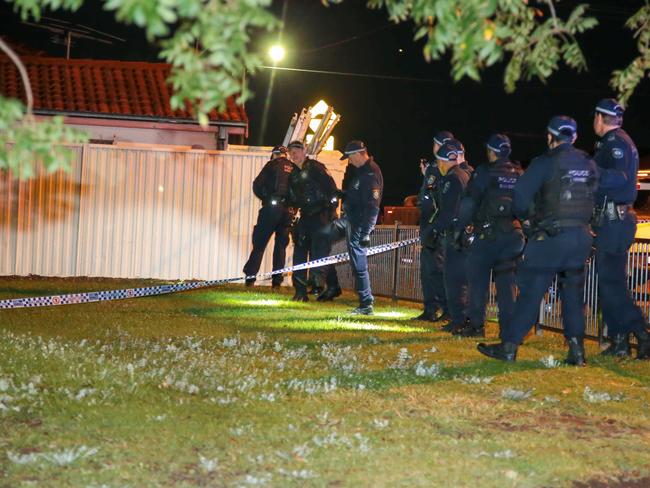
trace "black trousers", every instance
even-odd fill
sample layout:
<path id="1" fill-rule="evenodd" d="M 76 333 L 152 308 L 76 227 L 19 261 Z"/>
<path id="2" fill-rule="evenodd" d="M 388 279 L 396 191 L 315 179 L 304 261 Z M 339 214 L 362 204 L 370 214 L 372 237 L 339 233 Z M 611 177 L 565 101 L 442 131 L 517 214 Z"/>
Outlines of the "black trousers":
<path id="1" fill-rule="evenodd" d="M 331 223 L 333 219 L 332 211 L 328 209 L 312 215 L 303 215 L 296 223 L 293 230 L 294 251 L 293 260 L 294 265 L 329 256 L 331 251 Z M 310 279 L 314 287 L 322 288 L 326 287 L 339 288 L 338 276 L 334 265 L 324 267 L 312 268 L 310 272 Z M 306 294 L 308 285 L 307 270 L 300 270 L 293 273 L 292 278 L 293 285 L 297 293 Z"/>
<path id="2" fill-rule="evenodd" d="M 265 250 L 272 235 L 275 234 L 275 242 L 273 252 L 273 270 L 285 268 L 286 251 L 289 241 L 289 229 L 291 222 L 291 215 L 285 206 L 273 206 L 269 205 L 261 208 L 258 214 L 257 224 L 254 226 L 252 240 L 253 248 L 248 260 L 244 266 L 243 271 L 247 276 L 256 275 L 259 271 Z M 274 275 L 272 279 L 273 284 L 281 284 L 283 280 L 283 275 Z"/>

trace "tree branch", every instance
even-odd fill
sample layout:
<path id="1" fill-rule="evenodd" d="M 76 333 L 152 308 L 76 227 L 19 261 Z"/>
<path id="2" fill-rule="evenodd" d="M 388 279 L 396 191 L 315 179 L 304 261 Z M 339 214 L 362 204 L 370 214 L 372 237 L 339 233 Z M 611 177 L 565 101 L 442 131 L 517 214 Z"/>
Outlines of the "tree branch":
<path id="1" fill-rule="evenodd" d="M 28 75 L 26 68 L 16 53 L 7 45 L 1 37 L 0 40 L 0 49 L 5 52 L 16 66 L 21 76 L 26 96 L 26 112 L 28 116 L 32 117 L 33 105 L 33 94 L 30 81 Z"/>

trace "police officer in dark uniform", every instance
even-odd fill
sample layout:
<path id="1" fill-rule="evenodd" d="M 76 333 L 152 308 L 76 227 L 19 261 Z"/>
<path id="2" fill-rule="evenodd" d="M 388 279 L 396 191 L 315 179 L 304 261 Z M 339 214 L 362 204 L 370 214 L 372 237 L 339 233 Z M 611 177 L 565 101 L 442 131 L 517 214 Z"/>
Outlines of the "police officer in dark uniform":
<path id="1" fill-rule="evenodd" d="M 425 239 L 428 227 L 431 226 L 438 213 L 438 204 L 435 197 L 438 183 L 442 177 L 434 161 L 430 162 L 424 157 L 420 161 L 420 169 L 423 175 L 423 181 L 418 196 L 418 206 L 420 210 L 420 218 L 419 222 L 421 243 L 420 264 L 420 274 L 424 308 L 423 312 L 412 320 L 421 320 L 434 322 L 448 319 L 447 303 L 443 277 L 444 255 L 441 239 L 429 240 Z M 433 152 L 434 156 L 443 143 L 454 138 L 453 134 L 448 131 L 440 131 L 434 135 Z"/>
<path id="2" fill-rule="evenodd" d="M 461 200 L 471 175 L 471 167 L 464 162 L 464 151 L 461 143 L 456 140 L 448 140 L 440 147 L 435 155 L 441 178 L 436 189 L 436 197 L 439 207 L 437 216 L 427 231 L 425 239 L 429 245 L 439 239 L 444 250 L 444 261 L 443 274 L 450 322 L 442 328 L 449 333 L 465 327 L 466 317 L 467 295 L 466 250 L 454 247 L 453 225 L 458 216 Z"/>
<path id="3" fill-rule="evenodd" d="M 379 213 L 381 200 L 383 192 L 383 177 L 380 169 L 368 152 L 364 142 L 357 140 L 352 140 L 346 146 L 341 160 L 349 159 L 349 165 L 344 178 L 343 189 L 345 196 L 343 201 L 344 217 L 336 221 L 336 227 L 345 229 L 347 246 L 350 257 L 350 263 L 355 279 L 355 288 L 359 298 L 359 306 L 351 312 L 355 314 L 369 315 L 373 313 L 374 298 L 371 291 L 366 252 L 365 248 L 370 246 L 370 235 L 374 228 Z"/>
<path id="4" fill-rule="evenodd" d="M 289 182 L 291 173 L 299 168 L 287 159 L 287 149 L 283 146 L 277 146 L 272 149 L 271 160 L 267 162 L 253 183 L 253 192 L 262 202 L 262 207 L 259 212 L 257 222 L 253 230 L 253 247 L 250 256 L 243 269 L 246 276 L 252 276 L 258 273 L 266 247 L 272 235 L 275 234 L 275 240 L 273 254 L 273 270 L 285 268 L 286 248 L 289 242 L 289 230 L 292 219 L 292 209 L 288 207 Z M 279 287 L 283 280 L 283 276 L 279 274 L 272 277 L 272 283 L 273 289 Z M 249 278 L 245 281 L 247 286 L 253 286 L 255 278 Z"/>
<path id="5" fill-rule="evenodd" d="M 595 241 L 599 293 L 602 312 L 612 343 L 602 354 L 623 357 L 631 356 L 629 337 L 631 332 L 638 340 L 637 359 L 650 359 L 650 339 L 643 314 L 630 295 L 627 282 L 627 256 L 636 232 L 636 216 L 632 206 L 637 196 L 636 177 L 639 161 L 638 151 L 630 137 L 622 128 L 624 109 L 613 99 L 604 99 L 597 104 L 594 116 L 594 131 L 600 138 L 596 145 L 595 160 L 602 174 L 596 200 L 597 209 L 594 227 L 597 234 Z"/>
<path id="6" fill-rule="evenodd" d="M 337 188 L 333 179 L 323 164 L 307 157 L 304 144 L 300 141 L 292 141 L 288 146 L 291 160 L 299 168 L 291 174 L 289 187 L 291 204 L 300 209 L 300 218 L 295 222 L 292 232 L 294 243 L 294 252 L 293 261 L 294 265 L 328 256 L 331 250 L 330 235 L 331 222 L 336 218 Z M 315 286 L 324 289 L 323 285 L 327 283 L 328 300 L 342 294 L 334 266 L 312 268 L 311 272 Z M 307 269 L 293 272 L 293 283 L 295 290 L 294 301 L 308 301 L 307 286 Z"/>
<path id="7" fill-rule="evenodd" d="M 508 137 L 502 134 L 493 134 L 487 142 L 487 154 L 489 162 L 478 167 L 472 175 L 462 202 L 456 227 L 455 237 L 457 244 L 461 246 L 466 227 L 473 223 L 474 240 L 469 247 L 467 266 L 469 289 L 469 299 L 467 313 L 468 319 L 465 327 L 456 331 L 457 335 L 468 337 L 483 337 L 486 306 L 491 270 L 495 278 L 499 316 L 499 322 L 502 329 L 507 328 L 513 313 L 516 296 L 516 263 L 524 247 L 524 238 L 519 221 L 514 217 L 513 204 L 513 193 L 515 184 L 522 173 L 520 166 L 510 161 L 511 143 Z"/>
<path id="8" fill-rule="evenodd" d="M 557 273 L 559 280 L 564 334 L 569 346 L 569 351 L 566 362 L 575 365 L 585 365 L 583 339 L 585 326 L 583 297 L 585 264 L 591 251 L 592 238 L 590 227 L 598 178 L 598 168 L 588 154 L 573 147 L 577 134 L 577 123 L 568 116 L 556 116 L 551 119 L 547 128 L 547 139 L 549 151 L 533 160 L 527 170 L 517 181 L 514 191 L 514 213 L 522 220 L 532 218 L 533 231 L 525 248 L 523 260 L 518 272 L 518 283 L 520 292 L 511 321 L 501 333 L 501 343 L 491 345 L 479 344 L 477 349 L 487 356 L 506 361 L 514 361 L 519 346 L 536 321 L 541 300 Z M 533 202 L 535 207 L 533 215 L 528 215 Z"/>

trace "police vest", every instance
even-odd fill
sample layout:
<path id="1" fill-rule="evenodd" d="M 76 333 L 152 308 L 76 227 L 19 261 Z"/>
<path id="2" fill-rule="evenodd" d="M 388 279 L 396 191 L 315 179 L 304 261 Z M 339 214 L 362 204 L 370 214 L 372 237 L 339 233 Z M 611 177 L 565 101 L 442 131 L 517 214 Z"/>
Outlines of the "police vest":
<path id="1" fill-rule="evenodd" d="M 290 177 L 291 192 L 297 206 L 307 213 L 313 213 L 325 208 L 328 199 L 316 178 L 315 172 L 319 170 L 314 164 L 313 160 L 307 160 L 301 169 L 292 173 Z"/>
<path id="2" fill-rule="evenodd" d="M 489 165 L 488 169 L 489 179 L 489 183 L 476 214 L 476 224 L 487 224 L 505 231 L 514 228 L 520 228 L 519 222 L 514 218 L 513 203 L 513 195 L 515 185 L 522 173 L 521 168 L 509 161 Z"/>
<path id="3" fill-rule="evenodd" d="M 596 181 L 595 171 L 587 164 L 589 160 L 581 154 L 576 154 L 566 158 L 561 156 L 553 158 L 552 163 L 554 165 L 552 178 L 542 186 L 538 203 L 540 221 L 545 222 L 555 221 L 561 226 L 575 226 L 589 223 L 592 217 L 594 202 L 594 192 Z"/>
<path id="4" fill-rule="evenodd" d="M 275 175 L 273 185 L 272 194 L 283 198 L 288 196 L 289 192 L 290 178 L 295 166 L 287 158 L 277 158 L 275 161 Z"/>

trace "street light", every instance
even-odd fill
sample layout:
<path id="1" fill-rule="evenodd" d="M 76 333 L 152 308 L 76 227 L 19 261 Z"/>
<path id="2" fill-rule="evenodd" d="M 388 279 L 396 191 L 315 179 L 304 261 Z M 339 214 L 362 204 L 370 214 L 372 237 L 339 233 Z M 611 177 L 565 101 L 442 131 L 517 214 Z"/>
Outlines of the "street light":
<path id="1" fill-rule="evenodd" d="M 274 63 L 275 64 L 283 60 L 286 54 L 286 51 L 284 47 L 280 45 L 274 45 L 269 49 L 268 54 L 269 56 Z"/>

